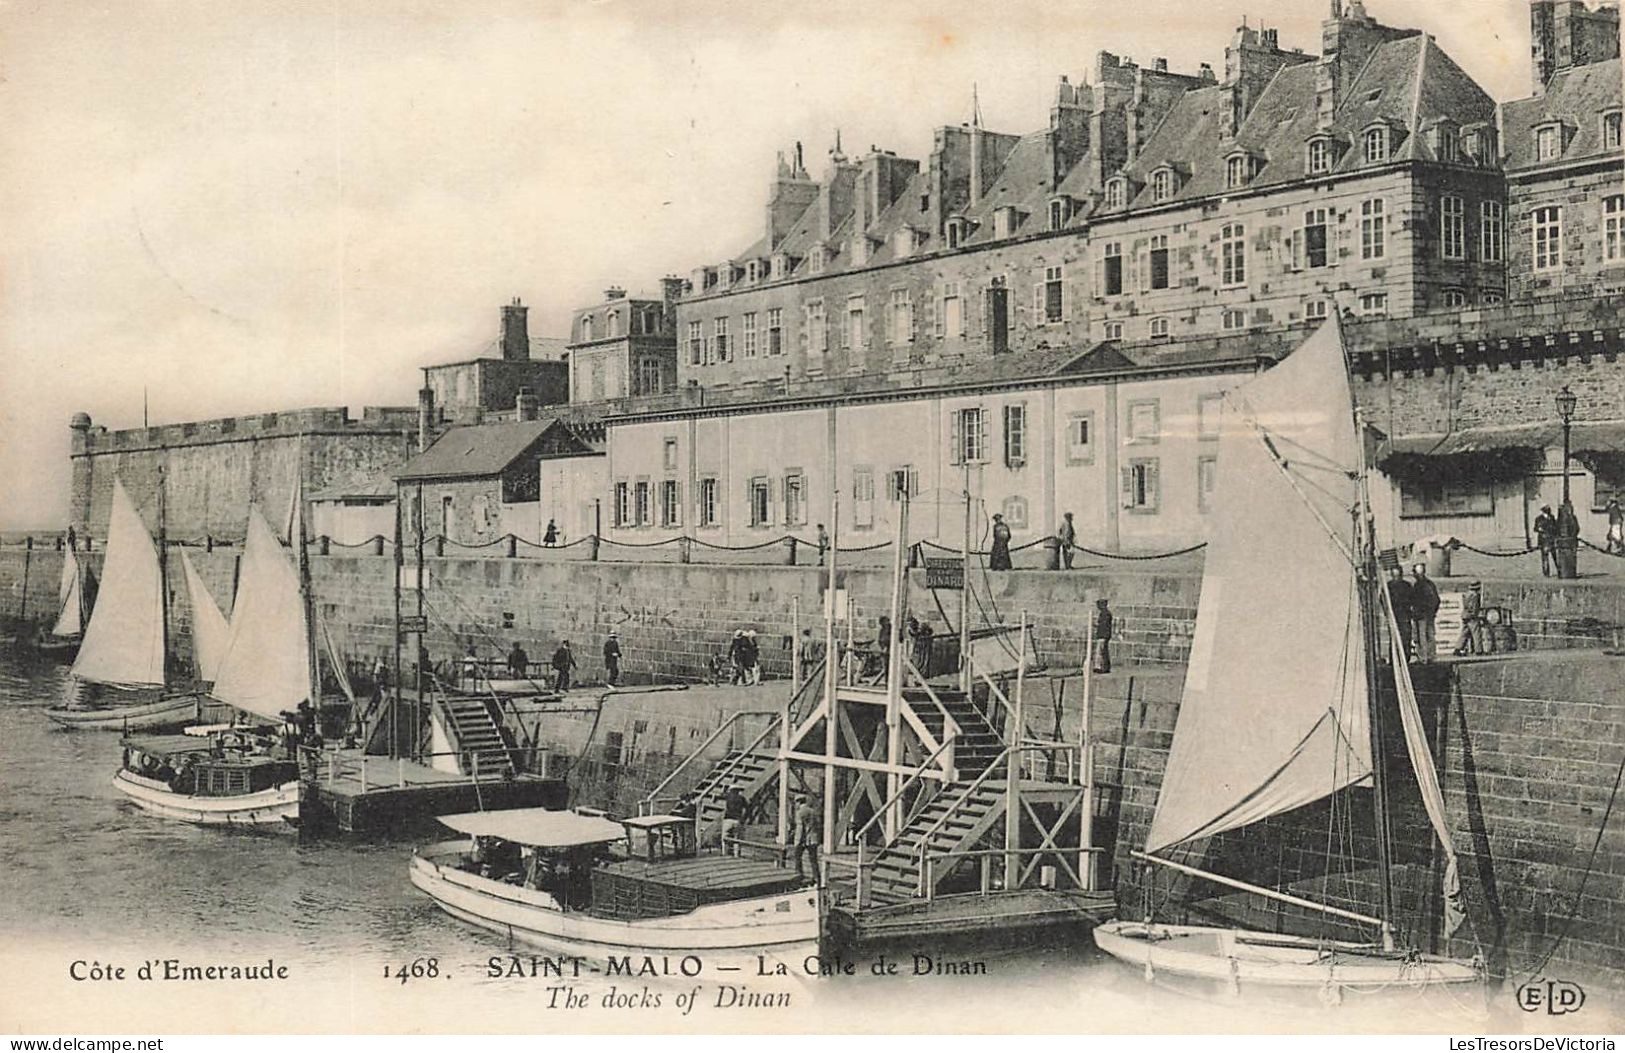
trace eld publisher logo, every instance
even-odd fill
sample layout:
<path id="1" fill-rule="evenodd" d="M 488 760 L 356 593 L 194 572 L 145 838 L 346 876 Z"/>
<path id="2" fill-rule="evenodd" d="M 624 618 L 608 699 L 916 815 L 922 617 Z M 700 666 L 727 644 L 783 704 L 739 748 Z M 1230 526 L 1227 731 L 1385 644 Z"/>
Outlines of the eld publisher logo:
<path id="1" fill-rule="evenodd" d="M 1560 980 L 1545 980 L 1531 982 L 1520 987 L 1516 994 L 1517 1003 L 1522 1010 L 1531 1013 L 1543 1011 L 1549 1015 L 1561 1015 L 1578 1011 L 1585 1003 L 1585 993 L 1577 983 Z"/>

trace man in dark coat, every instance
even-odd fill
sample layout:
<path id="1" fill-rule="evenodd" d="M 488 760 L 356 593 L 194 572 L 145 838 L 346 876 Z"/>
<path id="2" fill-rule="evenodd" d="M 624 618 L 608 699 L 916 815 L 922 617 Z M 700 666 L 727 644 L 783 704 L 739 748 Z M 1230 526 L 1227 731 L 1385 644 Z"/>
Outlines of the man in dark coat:
<path id="1" fill-rule="evenodd" d="M 529 661 L 528 655 L 519 642 L 515 640 L 507 657 L 508 670 L 511 676 L 517 679 L 526 677 Z"/>
<path id="2" fill-rule="evenodd" d="M 1113 635 L 1114 619 L 1106 598 L 1101 598 L 1096 601 L 1097 609 L 1094 620 L 1094 635 L 1096 652 L 1093 665 L 1093 672 L 1104 674 L 1111 672 L 1111 660 L 1110 643 Z"/>
<path id="3" fill-rule="evenodd" d="M 1069 511 L 1064 514 L 1063 519 L 1056 532 L 1055 539 L 1061 559 L 1060 567 L 1071 569 L 1073 565 L 1073 552 L 1076 542 L 1076 531 L 1073 521 L 1073 513 Z"/>
<path id="4" fill-rule="evenodd" d="M 1557 532 L 1557 522 L 1549 505 L 1544 505 L 1534 519 L 1533 528 L 1540 553 L 1543 576 L 1551 576 L 1553 569 Z"/>
<path id="5" fill-rule="evenodd" d="M 728 653 L 732 675 L 731 682 L 735 685 L 747 683 L 748 667 L 747 661 L 749 646 L 746 641 L 744 629 L 740 629 L 735 631 Z"/>
<path id="6" fill-rule="evenodd" d="M 1399 630 L 1400 641 L 1405 659 L 1409 662 L 1414 648 L 1414 632 L 1412 608 L 1413 591 L 1410 582 L 1406 580 L 1402 568 L 1396 565 L 1390 571 L 1390 578 L 1386 584 L 1389 598 Z"/>
<path id="7" fill-rule="evenodd" d="M 1440 605 L 1440 595 L 1436 586 L 1427 575 L 1425 565 L 1417 562 L 1413 567 L 1413 579 L 1411 583 L 1411 605 L 1416 647 L 1414 660 L 1428 665 L 1435 661 L 1437 650 L 1435 620 Z"/>
<path id="8" fill-rule="evenodd" d="M 554 654 L 551 663 L 552 667 L 555 671 L 555 689 L 560 692 L 568 690 L 571 685 L 571 676 L 577 665 L 569 641 L 564 639 Z"/>
<path id="9" fill-rule="evenodd" d="M 730 845 L 729 840 L 740 836 L 741 829 L 748 811 L 748 802 L 741 789 L 734 785 L 725 794 L 723 803 L 724 809 L 721 825 L 720 838 L 724 854 L 739 856 L 741 850 L 737 844 Z"/>
<path id="10" fill-rule="evenodd" d="M 989 569 L 995 571 L 1010 570 L 1012 566 L 1010 551 L 1012 532 L 1000 513 L 993 514 L 992 538 L 992 546 L 989 565 Z"/>
<path id="11" fill-rule="evenodd" d="M 606 674 L 606 680 L 609 686 L 617 686 L 620 674 L 620 666 L 622 654 L 617 631 L 611 630 L 603 646 L 603 657 Z"/>

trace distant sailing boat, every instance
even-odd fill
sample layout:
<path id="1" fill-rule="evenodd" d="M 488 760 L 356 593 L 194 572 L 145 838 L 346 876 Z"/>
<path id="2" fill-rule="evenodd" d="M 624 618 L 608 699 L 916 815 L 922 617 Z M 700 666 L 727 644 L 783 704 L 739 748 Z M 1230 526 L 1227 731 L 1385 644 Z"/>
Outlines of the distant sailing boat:
<path id="1" fill-rule="evenodd" d="M 1378 578 L 1361 435 L 1356 427 L 1340 326 L 1334 319 L 1277 366 L 1226 395 L 1219 452 L 1223 484 L 1213 515 L 1194 639 L 1170 755 L 1142 860 L 1374 929 L 1377 939 L 1369 943 L 1219 927 L 1118 920 L 1096 928 L 1095 941 L 1104 952 L 1143 969 L 1147 978 L 1238 993 L 1303 991 L 1335 1003 L 1346 994 L 1481 983 L 1480 964 L 1395 948 L 1388 841 L 1387 797 L 1382 767 L 1371 762 L 1381 737 L 1377 701 L 1377 623 L 1389 623 L 1392 661 L 1411 766 L 1447 862 L 1444 884 L 1446 934 L 1460 923 L 1455 856 L 1436 775 L 1386 592 Z M 1320 800 L 1354 784 L 1374 786 L 1381 913 L 1372 917 L 1198 869 L 1156 854 Z M 1290 574 L 1269 573 L 1262 541 L 1268 537 L 1294 561 Z"/>
<path id="2" fill-rule="evenodd" d="M 198 680 L 202 683 L 212 683 L 229 647 L 231 629 L 228 621 L 204 583 L 201 576 L 188 555 L 182 550 L 181 560 L 191 602 L 192 620 L 191 624 L 194 661 Z"/>
<path id="3" fill-rule="evenodd" d="M 298 559 L 297 569 L 259 510 L 251 507 L 238 590 L 226 640 L 212 669 L 200 648 L 200 673 L 213 672 L 212 698 L 257 719 L 243 725 L 214 729 L 210 737 L 126 738 L 126 759 L 113 784 L 139 807 L 165 817 L 204 825 L 278 827 L 298 817 L 298 763 L 274 735 L 305 702 L 319 711 L 321 704 L 319 650 L 325 650 L 336 679 L 349 695 L 344 670 L 325 627 L 313 615 L 302 533 L 297 514 L 289 522 Z"/>
<path id="4" fill-rule="evenodd" d="M 77 654 L 85 628 L 87 610 L 85 574 L 84 567 L 73 548 L 67 548 L 65 552 L 61 579 L 59 587 L 58 615 L 53 627 L 48 633 L 42 633 L 36 644 L 36 650 L 42 654 L 70 659 Z"/>
<path id="5" fill-rule="evenodd" d="M 165 575 L 161 548 L 154 541 L 122 483 L 115 479 L 101 587 L 69 678 L 67 706 L 47 709 L 47 716 L 61 726 L 76 729 L 120 730 L 179 724 L 197 716 L 198 700 L 194 694 L 171 692 L 166 667 L 168 635 Z"/>

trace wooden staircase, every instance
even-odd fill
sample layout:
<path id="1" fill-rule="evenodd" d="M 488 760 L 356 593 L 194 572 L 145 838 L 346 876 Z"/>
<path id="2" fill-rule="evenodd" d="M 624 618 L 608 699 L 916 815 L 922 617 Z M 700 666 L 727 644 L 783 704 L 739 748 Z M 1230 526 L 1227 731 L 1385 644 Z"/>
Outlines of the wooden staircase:
<path id="1" fill-rule="evenodd" d="M 517 771 L 522 763 L 517 744 L 510 730 L 499 718 L 490 699 L 474 696 L 444 696 L 434 700 L 442 714 L 459 753 L 469 757 L 477 756 L 480 769 L 496 768 L 503 764 L 512 764 Z"/>
<path id="2" fill-rule="evenodd" d="M 895 904 L 916 897 L 921 889 L 920 850 L 924 838 L 927 853 L 935 855 L 971 848 L 1004 815 L 1005 783 L 988 780 L 967 794 L 968 784 L 951 784 L 908 822 L 895 839 L 884 847 L 874 859 L 868 880 L 869 900 L 874 905 Z M 934 879 L 938 884 L 952 867 L 940 864 Z"/>
<path id="3" fill-rule="evenodd" d="M 754 810 L 761 795 L 772 784 L 777 773 L 777 758 L 775 752 L 763 749 L 751 751 L 731 750 L 709 770 L 692 791 L 700 802 L 697 814 L 702 829 L 708 829 L 723 818 L 725 796 L 730 789 L 738 788 L 745 797 L 749 808 Z"/>
<path id="4" fill-rule="evenodd" d="M 1003 738 L 989 723 L 979 706 L 973 700 L 957 690 L 934 688 L 929 693 L 924 687 L 905 687 L 902 693 L 906 703 L 939 743 L 943 739 L 944 711 L 957 724 L 958 736 L 953 751 L 954 766 L 963 780 L 972 780 L 1000 756 L 1004 748 Z M 932 693 L 941 704 L 940 710 L 931 700 Z"/>

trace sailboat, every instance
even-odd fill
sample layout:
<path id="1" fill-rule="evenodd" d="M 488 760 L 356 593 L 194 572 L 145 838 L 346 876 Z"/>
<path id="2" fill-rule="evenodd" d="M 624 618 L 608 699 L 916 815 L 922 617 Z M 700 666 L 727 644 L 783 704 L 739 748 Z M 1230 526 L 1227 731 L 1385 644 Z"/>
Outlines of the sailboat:
<path id="1" fill-rule="evenodd" d="M 1461 922 L 1455 857 L 1438 782 L 1391 608 L 1378 576 L 1363 443 L 1355 418 L 1340 325 L 1334 318 L 1276 367 L 1227 394 L 1221 420 L 1222 491 L 1214 509 L 1193 643 L 1170 754 L 1144 850 L 1133 855 L 1144 862 L 1291 905 L 1317 918 L 1320 931 L 1300 935 L 1211 926 L 1120 920 L 1097 927 L 1093 937 L 1102 951 L 1138 968 L 1152 981 L 1228 994 L 1311 995 L 1335 1005 L 1346 995 L 1450 988 L 1483 983 L 1482 964 L 1403 948 L 1393 915 L 1388 810 L 1377 685 L 1378 623 L 1385 621 L 1410 765 L 1446 862 L 1442 893 L 1446 936 Z M 1378 914 L 1371 915 L 1213 873 L 1168 857 L 1174 850 L 1335 795 L 1351 786 L 1372 786 L 1376 820 Z M 1264 567 L 1263 537 L 1294 562 L 1290 574 Z M 1370 940 L 1330 938 L 1328 930 L 1341 922 L 1343 934 L 1370 932 Z"/>
<path id="2" fill-rule="evenodd" d="M 64 553 L 63 569 L 59 588 L 58 613 L 53 627 L 36 640 L 35 648 L 40 654 L 71 660 L 76 656 L 84 633 L 87 613 L 85 570 L 74 549 L 69 547 Z"/>
<path id="3" fill-rule="evenodd" d="M 191 624 L 194 661 L 197 679 L 204 684 L 212 684 L 229 647 L 231 633 L 229 622 L 212 596 L 188 554 L 182 551 L 181 560 L 190 598 L 192 618 Z"/>
<path id="4" fill-rule="evenodd" d="M 46 710 L 48 718 L 62 727 L 81 730 L 123 730 L 181 725 L 199 716 L 200 699 L 194 692 L 175 690 L 170 683 L 167 665 L 168 627 L 163 549 L 155 543 L 121 481 L 115 480 L 102 584 L 68 681 L 66 705 Z"/>
<path id="5" fill-rule="evenodd" d="M 238 591 L 226 639 L 216 658 L 207 642 L 199 648 L 199 675 L 213 675 L 212 699 L 240 710 L 244 719 L 236 724 L 208 729 L 208 736 L 131 737 L 124 740 L 125 758 L 113 784 L 137 806 L 161 816 L 202 825 L 283 828 L 298 815 L 299 769 L 292 745 L 279 733 L 295 714 L 321 703 L 317 633 L 326 645 L 327 657 L 342 687 L 347 681 L 325 629 L 312 616 L 302 531 L 294 524 L 291 531 L 299 557 L 297 569 L 259 510 L 251 508 Z"/>

